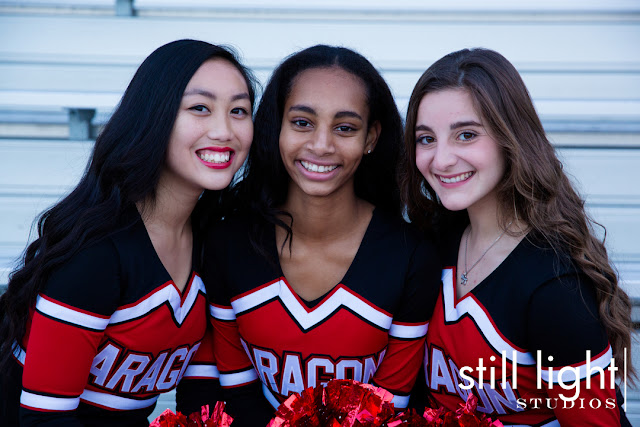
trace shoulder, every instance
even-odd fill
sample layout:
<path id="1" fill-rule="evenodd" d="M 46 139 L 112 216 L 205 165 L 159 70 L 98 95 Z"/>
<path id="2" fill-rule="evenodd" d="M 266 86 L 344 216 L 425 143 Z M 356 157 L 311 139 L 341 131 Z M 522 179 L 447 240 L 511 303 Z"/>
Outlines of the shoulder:
<path id="1" fill-rule="evenodd" d="M 549 283 L 567 276 L 582 275 L 566 252 L 551 247 L 547 242 L 535 235 L 527 235 L 514 250 L 509 258 L 509 263 L 505 263 L 503 273 L 507 277 L 518 278 L 520 291 L 530 296 Z"/>
<path id="2" fill-rule="evenodd" d="M 110 237 L 105 237 L 81 249 L 62 264 L 54 269 L 47 279 L 40 293 L 49 298 L 71 307 L 76 307 L 92 313 L 108 315 L 115 309 L 120 293 L 121 271 L 120 255 L 117 246 Z"/>
<path id="3" fill-rule="evenodd" d="M 528 333 L 531 346 L 554 356 L 556 366 L 572 364 L 584 359 L 587 349 L 596 355 L 606 349 L 608 345 L 607 335 L 600 319 L 596 292 L 591 279 L 574 265 L 567 254 L 546 247 L 530 245 L 530 253 L 527 259 L 521 259 L 528 269 L 532 269 L 532 275 L 537 278 L 535 285 L 530 287 L 529 302 L 527 307 Z"/>
<path id="4" fill-rule="evenodd" d="M 392 215 L 376 209 L 371 220 L 371 235 L 376 239 L 370 239 L 388 246 L 388 250 L 398 250 L 403 252 L 403 254 L 412 253 L 418 250 L 435 253 L 435 244 L 429 239 L 415 226 L 405 221 L 402 217 Z"/>
<path id="5" fill-rule="evenodd" d="M 250 245 L 250 237 L 253 229 L 254 223 L 248 215 L 240 214 L 235 214 L 212 223 L 204 233 L 203 242 L 205 252 L 210 253 L 215 252 L 232 250 Z"/>

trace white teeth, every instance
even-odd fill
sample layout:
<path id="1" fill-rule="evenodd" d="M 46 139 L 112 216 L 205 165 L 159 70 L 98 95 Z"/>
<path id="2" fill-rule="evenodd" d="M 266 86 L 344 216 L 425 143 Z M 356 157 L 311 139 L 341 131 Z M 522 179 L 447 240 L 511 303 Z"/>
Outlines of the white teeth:
<path id="1" fill-rule="evenodd" d="M 199 154 L 199 156 L 202 160 L 213 163 L 225 163 L 229 161 L 230 159 L 230 152 L 228 151 L 226 152 L 210 154 L 209 153 L 203 154 Z"/>
<path id="2" fill-rule="evenodd" d="M 443 176 L 438 176 L 441 181 L 445 183 L 454 183 L 462 181 L 467 179 L 474 173 L 472 172 L 468 172 L 454 177 L 449 178 L 441 177 Z"/>
<path id="3" fill-rule="evenodd" d="M 337 168 L 337 165 L 330 165 L 325 166 L 323 165 L 319 165 L 305 161 L 301 161 L 302 166 L 306 169 L 313 172 L 326 173 L 331 171 Z"/>

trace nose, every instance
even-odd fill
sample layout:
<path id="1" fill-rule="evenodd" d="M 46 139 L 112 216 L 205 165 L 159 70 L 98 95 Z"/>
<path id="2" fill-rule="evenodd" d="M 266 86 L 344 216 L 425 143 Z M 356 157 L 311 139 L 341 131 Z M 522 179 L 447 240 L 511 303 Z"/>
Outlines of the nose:
<path id="1" fill-rule="evenodd" d="M 317 128 L 316 131 L 311 134 L 308 144 L 308 148 L 315 154 L 319 156 L 322 155 L 331 154 L 335 152 L 335 147 L 332 133 L 330 129 Z"/>
<path id="2" fill-rule="evenodd" d="M 227 141 L 231 140 L 233 134 L 230 119 L 226 114 L 214 114 L 211 119 L 208 123 L 207 137 L 212 140 L 219 141 Z"/>
<path id="3" fill-rule="evenodd" d="M 453 166 L 454 166 L 457 161 L 457 157 L 452 146 L 446 142 L 441 143 L 436 143 L 434 150 L 434 155 L 432 163 L 433 168 L 438 171 L 446 171 Z"/>

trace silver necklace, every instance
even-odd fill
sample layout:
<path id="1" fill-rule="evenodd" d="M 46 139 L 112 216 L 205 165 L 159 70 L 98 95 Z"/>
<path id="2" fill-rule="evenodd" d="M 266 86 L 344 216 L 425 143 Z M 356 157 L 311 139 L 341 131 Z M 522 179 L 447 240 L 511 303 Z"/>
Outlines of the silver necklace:
<path id="1" fill-rule="evenodd" d="M 468 274 L 483 258 L 493 246 L 497 244 L 497 243 L 503 236 L 511 225 L 513 221 L 511 221 L 505 228 L 505 229 L 491 244 L 481 255 L 470 268 L 467 268 L 467 264 L 468 242 L 471 229 L 467 234 L 465 241 L 465 270 L 461 276 L 461 284 L 466 287 L 468 280 Z"/>

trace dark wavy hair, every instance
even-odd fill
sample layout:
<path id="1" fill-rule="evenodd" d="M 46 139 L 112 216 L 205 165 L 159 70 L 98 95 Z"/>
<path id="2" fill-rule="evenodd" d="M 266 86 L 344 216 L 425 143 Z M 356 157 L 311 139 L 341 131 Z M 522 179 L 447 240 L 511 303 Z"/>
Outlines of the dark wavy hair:
<path id="1" fill-rule="evenodd" d="M 254 79 L 249 71 L 240 64 L 231 50 L 202 41 L 192 40 L 178 40 L 162 46 L 149 55 L 139 67 L 112 116 L 97 139 L 87 168 L 78 185 L 61 201 L 40 215 L 37 225 L 37 239 L 26 248 L 19 268 L 10 275 L 8 289 L 0 298 L 0 372 L 6 373 L 13 349 L 24 336 L 30 308 L 34 306 L 38 293 L 53 270 L 70 259 L 77 252 L 113 232 L 130 226 L 138 217 L 130 214 L 138 202 L 154 200 L 159 177 L 164 166 L 170 137 L 185 88 L 194 74 L 205 61 L 215 58 L 227 60 L 237 68 L 247 83 L 252 106 L 254 102 Z M 221 192 L 205 190 L 194 211 L 194 233 L 216 207 Z"/>
<path id="2" fill-rule="evenodd" d="M 397 177 L 397 168 L 402 148 L 402 121 L 390 89 L 380 74 L 368 60 L 358 53 L 347 48 L 323 45 L 316 45 L 290 55 L 274 71 L 264 91 L 255 116 L 254 138 L 245 168 L 241 197 L 254 218 L 253 246 L 262 254 L 269 257 L 264 242 L 266 227 L 276 225 L 285 228 L 290 243 L 291 227 L 278 217 L 282 215 L 290 215 L 279 208 L 287 199 L 289 177 L 282 160 L 279 148 L 279 140 L 285 104 L 297 76 L 305 70 L 320 68 L 340 68 L 357 77 L 365 86 L 369 115 L 366 122 L 368 130 L 376 121 L 380 123 L 381 131 L 375 150 L 363 158 L 354 176 L 355 195 L 373 204 L 379 209 L 398 215 L 402 212 Z"/>
<path id="3" fill-rule="evenodd" d="M 600 318 L 606 330 L 617 364 L 623 366 L 623 348 L 630 348 L 631 306 L 629 297 L 619 286 L 616 272 L 610 262 L 603 242 L 595 237 L 593 228 L 595 223 L 585 212 L 584 202 L 573 188 L 546 135 L 525 85 L 515 67 L 499 53 L 486 49 L 465 49 L 446 55 L 428 68 L 415 86 L 408 105 L 405 140 L 406 166 L 402 179 L 403 199 L 406 203 L 409 219 L 426 231 L 445 229 L 454 223 L 469 222 L 465 212 L 450 212 L 439 203 L 436 193 L 416 167 L 416 152 L 415 129 L 419 105 L 426 94 L 446 89 L 464 89 L 470 94 L 475 110 L 480 114 L 487 129 L 499 146 L 504 156 L 506 167 L 504 175 L 497 188 L 499 223 L 504 230 L 512 219 L 522 220 L 536 236 L 541 236 L 557 251 L 569 254 L 577 268 L 588 276 L 596 291 Z"/>

